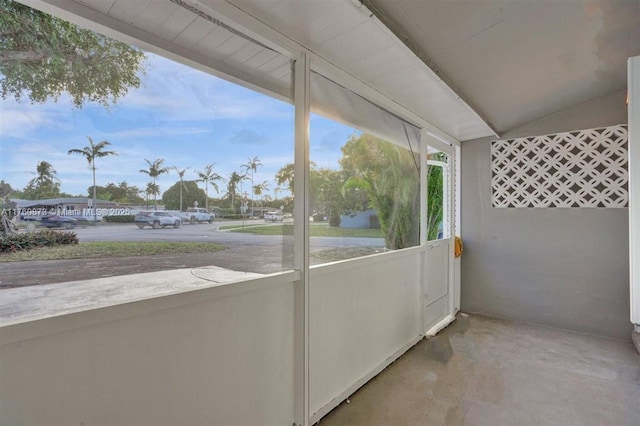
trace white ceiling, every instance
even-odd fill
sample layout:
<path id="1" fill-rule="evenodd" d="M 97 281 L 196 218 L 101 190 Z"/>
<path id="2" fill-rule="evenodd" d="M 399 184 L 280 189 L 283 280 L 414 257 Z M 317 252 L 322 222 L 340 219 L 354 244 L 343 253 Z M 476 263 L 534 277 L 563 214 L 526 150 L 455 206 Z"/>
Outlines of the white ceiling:
<path id="1" fill-rule="evenodd" d="M 626 56 L 640 55 L 640 0 L 315 0 L 21 0 L 26 3 L 129 41 L 216 74 L 290 99 L 291 68 L 288 58 L 275 50 L 285 51 L 259 37 L 256 44 L 224 25 L 234 22 L 254 36 L 269 33 L 287 44 L 302 47 L 326 63 L 339 68 L 371 90 L 397 104 L 456 139 L 465 140 L 501 133 L 579 103 L 625 88 Z"/>
<path id="2" fill-rule="evenodd" d="M 640 0 L 437 0 L 423 1 L 401 0 L 366 0 L 366 4 L 384 21 L 406 36 L 409 44 L 415 45 L 423 55 L 423 60 L 439 72 L 500 134 L 574 105 L 626 88 L 626 61 L 628 57 L 640 55 Z"/>

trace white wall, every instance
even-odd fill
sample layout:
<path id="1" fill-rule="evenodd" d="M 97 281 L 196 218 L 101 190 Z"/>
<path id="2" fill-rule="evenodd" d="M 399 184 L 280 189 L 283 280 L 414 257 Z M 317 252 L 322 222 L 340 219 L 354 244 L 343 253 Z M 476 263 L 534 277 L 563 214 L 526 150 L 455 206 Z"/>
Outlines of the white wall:
<path id="1" fill-rule="evenodd" d="M 310 270 L 310 357 L 309 361 L 310 411 L 312 420 L 316 421 L 353 392 L 417 341 L 421 333 L 420 315 L 421 303 L 420 292 L 422 247 L 315 267 Z"/>
<path id="2" fill-rule="evenodd" d="M 47 319 L 2 328 L 0 338 L 0 423 L 8 425 L 226 425 L 292 425 L 293 418 L 293 280 L 298 274 L 286 273 L 275 276 Z"/>

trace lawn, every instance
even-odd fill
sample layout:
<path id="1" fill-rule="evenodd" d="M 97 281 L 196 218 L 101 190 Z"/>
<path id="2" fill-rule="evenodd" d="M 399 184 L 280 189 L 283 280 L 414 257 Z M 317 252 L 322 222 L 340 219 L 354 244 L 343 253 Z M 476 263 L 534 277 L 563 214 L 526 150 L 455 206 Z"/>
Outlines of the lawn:
<path id="1" fill-rule="evenodd" d="M 0 253 L 0 262 L 43 260 L 80 259 L 111 257 L 122 257 L 143 256 L 161 254 L 174 254 L 214 252 L 226 249 L 226 247 L 217 244 L 209 243 L 183 242 L 82 242 L 75 245 L 64 245 L 40 248 L 12 253 Z"/>
<path id="2" fill-rule="evenodd" d="M 312 237 L 353 237 L 376 238 L 384 238 L 381 229 L 367 229 L 347 228 L 331 227 L 326 224 L 310 224 L 310 233 Z M 282 225 L 254 225 L 241 228 L 234 226 L 224 226 L 219 229 L 228 230 L 231 232 L 250 233 L 256 235 L 293 235 L 293 224 L 284 224 Z"/>

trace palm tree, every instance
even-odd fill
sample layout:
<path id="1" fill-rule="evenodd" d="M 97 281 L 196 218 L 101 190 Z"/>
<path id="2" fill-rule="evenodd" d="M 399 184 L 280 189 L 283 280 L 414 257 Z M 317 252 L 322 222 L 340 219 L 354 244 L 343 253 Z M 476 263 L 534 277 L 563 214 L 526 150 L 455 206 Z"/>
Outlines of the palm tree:
<path id="1" fill-rule="evenodd" d="M 215 163 L 205 165 L 204 171 L 198 171 L 197 173 L 200 181 L 205 183 L 205 191 L 206 195 L 205 206 L 208 210 L 208 187 L 210 183 L 213 186 L 217 193 L 219 193 L 219 188 L 215 181 L 223 181 L 224 179 L 217 173 L 213 171 Z"/>
<path id="2" fill-rule="evenodd" d="M 248 158 L 248 162 L 240 166 L 247 172 L 251 171 L 251 187 L 254 188 L 254 174 L 257 170 L 258 167 L 263 165 L 262 164 L 257 156 L 253 158 Z M 253 195 L 252 193 L 251 202 L 251 216 L 253 216 L 253 210 L 254 204 L 253 199 Z"/>
<path id="3" fill-rule="evenodd" d="M 81 149 L 71 149 L 68 151 L 68 155 L 75 154 L 84 156 L 88 163 L 93 175 L 93 201 L 94 221 L 97 221 L 97 213 L 96 176 L 96 170 L 95 159 L 110 156 L 118 156 L 117 152 L 104 150 L 107 146 L 111 145 L 109 141 L 104 140 L 95 144 L 91 137 L 87 137 L 89 141 L 89 145 L 84 147 Z"/>
<path id="4" fill-rule="evenodd" d="M 227 183 L 227 193 L 231 200 L 231 205 L 232 209 L 235 209 L 235 197 L 237 194 L 238 186 L 241 182 L 247 178 L 246 174 L 240 174 L 234 171 L 229 176 Z"/>
<path id="5" fill-rule="evenodd" d="M 36 177 L 29 182 L 27 186 L 48 187 L 50 188 L 61 181 L 56 177 L 57 172 L 49 162 L 45 161 L 40 161 L 36 167 Z"/>
<path id="6" fill-rule="evenodd" d="M 263 183 L 255 185 L 253 188 L 253 193 L 261 199 L 261 195 L 266 191 L 269 189 L 269 184 L 267 181 L 263 181 Z"/>
<path id="7" fill-rule="evenodd" d="M 180 211 L 184 210 L 183 209 L 183 187 L 188 193 L 188 190 L 185 184 L 183 179 L 186 171 L 190 168 L 188 167 L 181 170 L 174 166 L 174 167 L 171 168 L 176 171 L 179 177 L 180 181 L 180 191 L 179 195 L 180 201 Z"/>
<path id="8" fill-rule="evenodd" d="M 274 193 L 276 202 L 278 199 L 278 195 L 282 190 L 282 188 L 278 186 L 274 188 Z"/>
<path id="9" fill-rule="evenodd" d="M 163 174 L 169 173 L 170 167 L 161 167 L 165 159 L 157 159 L 152 162 L 147 159 L 144 159 L 150 168 L 146 169 L 140 169 L 139 171 L 147 175 L 152 178 L 152 183 L 156 189 L 153 193 L 154 197 L 154 209 L 157 209 L 157 196 L 159 193 L 159 187 L 156 183 L 156 178 Z M 149 186 L 146 188 L 149 189 Z"/>
<path id="10" fill-rule="evenodd" d="M 156 198 L 156 196 L 160 193 L 160 189 L 158 185 L 152 182 L 148 182 L 147 185 L 146 190 L 144 191 L 146 195 L 146 205 L 148 209 L 149 203 L 149 196 L 152 195 L 154 196 L 154 202 Z"/>

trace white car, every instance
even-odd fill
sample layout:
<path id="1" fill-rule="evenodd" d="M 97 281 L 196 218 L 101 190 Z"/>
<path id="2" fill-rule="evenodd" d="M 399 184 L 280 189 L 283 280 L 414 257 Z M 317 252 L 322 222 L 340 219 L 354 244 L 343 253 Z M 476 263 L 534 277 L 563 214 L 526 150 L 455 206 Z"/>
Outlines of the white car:
<path id="1" fill-rule="evenodd" d="M 192 208 L 188 208 L 184 214 L 189 218 L 190 223 L 194 223 L 207 222 L 212 223 L 215 219 L 215 214 L 211 212 L 205 208 Z"/>
<path id="2" fill-rule="evenodd" d="M 155 229 L 163 228 L 169 226 L 176 228 L 180 227 L 181 223 L 182 223 L 180 218 L 168 212 L 162 211 L 151 211 L 147 212 L 141 212 L 136 214 L 134 222 L 141 230 L 146 226 L 150 226 Z"/>
<path id="3" fill-rule="evenodd" d="M 265 222 L 282 222 L 283 220 L 283 216 L 281 212 L 279 211 L 269 211 L 264 214 L 264 218 Z"/>

